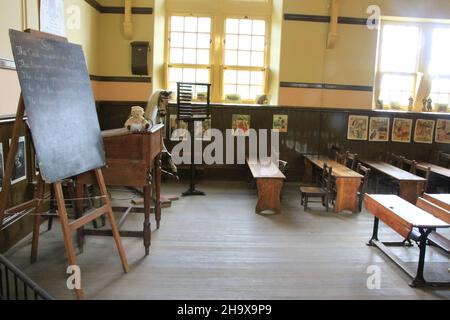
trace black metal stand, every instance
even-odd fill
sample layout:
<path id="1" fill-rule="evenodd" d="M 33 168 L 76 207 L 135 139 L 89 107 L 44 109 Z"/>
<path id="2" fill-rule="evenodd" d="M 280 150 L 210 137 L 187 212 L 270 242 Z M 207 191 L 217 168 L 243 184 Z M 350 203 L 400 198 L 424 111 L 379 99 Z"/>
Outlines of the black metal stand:
<path id="1" fill-rule="evenodd" d="M 195 125 L 194 121 L 193 121 L 189 123 L 189 124 L 191 136 L 191 149 L 190 180 L 190 186 L 188 190 L 182 194 L 183 197 L 190 196 L 203 196 L 207 195 L 203 192 L 196 189 L 196 176 L 195 155 Z"/>
<path id="2" fill-rule="evenodd" d="M 426 248 L 429 236 L 433 230 L 429 228 L 419 228 L 420 236 L 418 240 L 420 252 L 417 270 L 415 273 L 398 257 L 387 248 L 389 247 L 400 246 L 412 246 L 409 239 L 402 242 L 382 242 L 378 240 L 378 235 L 379 219 L 375 216 L 374 221 L 373 235 L 367 245 L 377 247 L 381 251 L 399 267 L 409 276 L 413 279 L 409 286 L 414 287 L 450 287 L 450 282 L 430 282 L 425 280 L 424 276 L 425 260 Z"/>
<path id="3" fill-rule="evenodd" d="M 205 196 L 205 193 L 196 189 L 196 177 L 195 154 L 195 122 L 202 122 L 210 118 L 210 97 L 211 85 L 203 83 L 177 83 L 177 94 L 178 116 L 178 120 L 187 122 L 189 125 L 191 142 L 190 185 L 189 189 L 181 195 L 184 196 Z M 206 103 L 200 104 L 193 104 L 192 100 L 194 96 L 194 86 L 197 90 L 199 86 L 206 88 Z"/>

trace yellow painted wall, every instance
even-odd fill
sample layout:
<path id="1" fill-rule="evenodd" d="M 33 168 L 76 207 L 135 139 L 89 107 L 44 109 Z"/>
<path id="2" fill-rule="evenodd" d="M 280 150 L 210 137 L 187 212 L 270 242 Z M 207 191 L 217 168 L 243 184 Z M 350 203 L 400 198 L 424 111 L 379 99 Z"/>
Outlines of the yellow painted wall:
<path id="1" fill-rule="evenodd" d="M 130 43 L 134 41 L 149 41 L 152 49 L 153 45 L 154 21 L 154 15 L 135 14 L 132 18 L 133 22 L 133 40 L 126 39 L 123 32 L 124 14 L 100 14 L 99 21 L 99 49 L 97 58 L 99 65 L 98 75 L 105 76 L 131 76 L 131 47 Z M 133 7 L 154 7 L 154 0 L 139 1 L 134 0 Z M 108 6 L 119 5 L 123 6 L 123 1 L 108 1 Z M 152 63 L 150 63 L 149 70 L 149 74 L 152 75 Z M 101 1 L 104 5 L 107 1 Z"/>
<path id="2" fill-rule="evenodd" d="M 0 20 L 0 58 L 13 60 L 9 39 L 8 31 L 10 28 L 18 30 L 22 30 L 28 28 L 39 29 L 38 0 L 3 0 L 1 3 Z M 79 6 L 81 15 L 80 14 L 81 21 L 80 28 L 72 30 L 67 29 L 67 36 L 70 42 L 78 43 L 83 46 L 90 72 L 94 74 L 98 71 L 97 63 L 98 41 L 97 33 L 98 25 L 98 13 L 83 0 L 65 0 L 66 9 L 72 5 Z M 0 69 L 0 97 L 2 97 L 2 101 L 0 105 L 0 116 L 5 115 L 10 115 L 15 113 L 20 93 L 20 87 L 18 81 L 17 74 L 15 70 Z"/>
<path id="3" fill-rule="evenodd" d="M 296 82 L 370 86 L 374 84 L 378 32 L 369 30 L 366 26 L 339 24 L 339 39 L 334 49 L 327 49 L 326 44 L 329 27 L 328 23 L 292 21 L 284 21 L 283 26 L 281 53 L 280 80 L 284 82 Z M 340 17 L 368 18 L 367 8 L 371 5 L 377 5 L 381 8 L 381 16 L 388 16 L 435 19 L 450 19 L 450 0 L 341 0 Z M 281 88 L 279 103 L 285 105 L 302 105 L 324 107 L 344 107 L 347 100 L 347 108 L 372 109 L 372 94 L 366 92 L 348 91 L 334 92 L 332 90 Z M 284 0 L 284 13 L 328 16 L 330 0 Z"/>

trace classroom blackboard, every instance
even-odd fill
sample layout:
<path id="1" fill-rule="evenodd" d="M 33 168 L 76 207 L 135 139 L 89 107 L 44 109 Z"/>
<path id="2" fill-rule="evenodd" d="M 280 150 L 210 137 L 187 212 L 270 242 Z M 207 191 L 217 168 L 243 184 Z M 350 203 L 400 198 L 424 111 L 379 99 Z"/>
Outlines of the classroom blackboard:
<path id="1" fill-rule="evenodd" d="M 89 76 L 84 55 L 81 46 L 62 41 L 50 40 L 32 34 L 10 30 L 10 38 L 30 129 L 39 162 L 39 166 L 42 176 L 46 182 L 53 183 L 101 167 L 105 166 L 105 154 Z"/>

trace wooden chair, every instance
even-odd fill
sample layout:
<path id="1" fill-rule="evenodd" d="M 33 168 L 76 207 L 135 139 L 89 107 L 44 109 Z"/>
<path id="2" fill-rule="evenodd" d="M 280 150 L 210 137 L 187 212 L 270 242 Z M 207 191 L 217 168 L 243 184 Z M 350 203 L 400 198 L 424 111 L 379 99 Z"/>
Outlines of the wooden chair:
<path id="1" fill-rule="evenodd" d="M 342 154 L 337 151 L 336 152 L 334 156 L 334 160 L 339 163 L 343 165 L 347 164 L 346 163 L 346 154 Z"/>
<path id="2" fill-rule="evenodd" d="M 448 168 L 450 169 L 450 154 L 445 153 L 441 151 L 438 152 L 437 161 L 437 165 Z"/>
<path id="3" fill-rule="evenodd" d="M 357 165 L 358 159 L 358 154 L 355 153 L 353 154 L 348 151 L 345 154 L 345 165 L 352 170 L 355 170 Z"/>
<path id="4" fill-rule="evenodd" d="M 415 174 L 416 166 L 417 166 L 417 162 L 414 160 L 410 160 L 404 157 L 401 157 L 401 166 L 400 168 L 405 171 L 407 171 L 411 173 Z"/>
<path id="5" fill-rule="evenodd" d="M 282 160 L 278 160 L 278 166 L 280 171 L 286 176 L 287 176 L 288 166 L 288 162 Z"/>
<path id="6" fill-rule="evenodd" d="M 326 164 L 324 164 L 322 174 L 321 185 L 317 187 L 300 187 L 301 199 L 301 205 L 303 205 L 306 212 L 308 205 L 310 198 L 322 198 L 322 203 L 325 207 L 327 212 L 329 211 L 329 204 L 332 197 L 332 167 L 330 167 Z"/>
<path id="7" fill-rule="evenodd" d="M 368 188 L 369 181 L 371 169 L 364 166 L 360 163 L 357 166 L 356 172 L 357 172 L 363 175 L 364 177 L 361 182 L 361 185 L 358 194 L 358 202 L 359 200 L 358 206 L 359 212 L 361 212 L 365 196 L 367 192 Z"/>
<path id="8" fill-rule="evenodd" d="M 413 170 L 410 172 L 412 173 L 419 176 L 424 177 L 426 180 L 422 194 L 425 193 L 429 192 L 429 188 L 431 173 L 431 169 L 430 167 L 426 167 L 422 165 L 415 163 Z"/>
<path id="9" fill-rule="evenodd" d="M 391 193 L 398 193 L 399 187 L 398 183 L 396 180 L 389 177 L 383 176 L 377 176 L 375 179 L 376 183 L 375 190 L 376 188 L 376 193 L 380 193 L 379 190 L 382 185 L 386 187 L 389 187 Z M 385 162 L 401 169 L 403 169 L 403 162 L 405 158 L 401 156 L 389 152 L 384 155 L 386 156 L 381 156 L 380 159 L 381 160 Z"/>

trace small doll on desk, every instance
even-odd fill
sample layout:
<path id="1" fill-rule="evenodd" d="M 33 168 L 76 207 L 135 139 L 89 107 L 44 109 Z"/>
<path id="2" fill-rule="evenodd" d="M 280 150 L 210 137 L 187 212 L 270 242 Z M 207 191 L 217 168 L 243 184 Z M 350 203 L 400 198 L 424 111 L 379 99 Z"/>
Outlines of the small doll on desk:
<path id="1" fill-rule="evenodd" d="M 126 121 L 125 126 L 128 130 L 134 133 L 140 133 L 146 131 L 150 127 L 150 123 L 144 117 L 144 113 L 145 113 L 143 108 L 138 106 L 133 106 L 132 109 L 130 118 Z"/>

